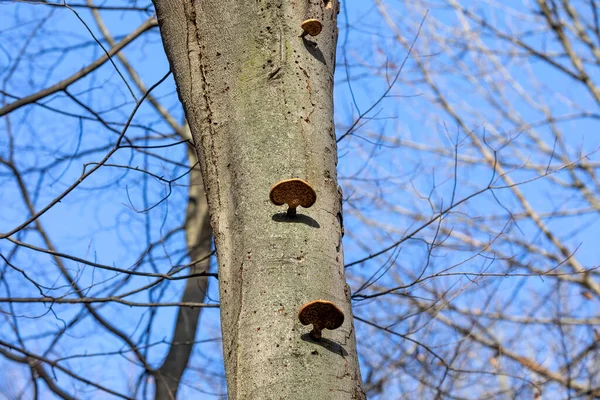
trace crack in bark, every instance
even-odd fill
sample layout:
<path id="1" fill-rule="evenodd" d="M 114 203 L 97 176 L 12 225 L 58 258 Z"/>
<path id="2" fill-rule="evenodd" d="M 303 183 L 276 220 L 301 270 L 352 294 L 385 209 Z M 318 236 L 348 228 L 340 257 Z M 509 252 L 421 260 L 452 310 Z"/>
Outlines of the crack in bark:
<path id="1" fill-rule="evenodd" d="M 200 46 L 201 40 L 196 19 L 196 9 L 192 6 L 190 14 L 190 20 L 194 28 L 194 33 L 198 49 L 198 63 L 200 75 L 202 82 L 202 96 L 204 100 L 204 104 L 205 108 L 208 134 L 203 130 L 200 137 L 204 140 L 208 139 L 211 156 L 210 162 L 213 169 L 213 174 L 211 175 L 216 177 L 215 181 L 216 189 L 216 197 L 219 208 L 217 209 L 221 209 L 221 205 L 220 188 L 218 176 L 216 172 L 218 169 L 216 163 L 217 158 L 215 152 L 214 141 L 212 137 L 215 133 L 214 128 L 213 113 L 211 107 L 211 102 L 209 94 L 209 85 L 206 72 L 206 67 Z M 207 164 L 205 168 L 209 168 Z"/>

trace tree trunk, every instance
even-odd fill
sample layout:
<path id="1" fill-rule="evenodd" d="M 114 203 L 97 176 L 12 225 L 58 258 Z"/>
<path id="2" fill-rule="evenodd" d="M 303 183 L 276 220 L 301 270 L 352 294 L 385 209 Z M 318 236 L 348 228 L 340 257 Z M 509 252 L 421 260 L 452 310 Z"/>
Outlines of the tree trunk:
<path id="1" fill-rule="evenodd" d="M 155 0 L 162 38 L 200 159 L 218 257 L 222 332 L 229 399 L 363 399 L 349 294 L 345 281 L 342 247 L 341 200 L 336 179 L 337 158 L 333 120 L 333 79 L 337 33 L 337 1 L 201 1 Z M 299 324 L 297 313 L 302 305 L 317 298 L 332 301 L 344 311 L 345 323 L 336 331 L 325 331 L 321 341 L 315 343 L 307 336 L 311 328 Z M 296 218 L 285 217 L 285 209 L 269 203 L 269 190 L 277 181 L 301 177 L 313 186 L 319 198 L 311 209 L 299 209 Z M 315 17 L 323 22 L 323 30 L 318 37 L 301 37 L 301 21 Z"/>

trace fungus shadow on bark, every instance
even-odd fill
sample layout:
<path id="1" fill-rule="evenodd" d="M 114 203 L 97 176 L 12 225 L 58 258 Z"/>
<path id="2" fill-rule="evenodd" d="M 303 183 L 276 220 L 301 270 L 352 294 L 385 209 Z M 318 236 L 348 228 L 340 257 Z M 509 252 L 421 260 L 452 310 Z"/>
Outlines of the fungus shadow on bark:
<path id="1" fill-rule="evenodd" d="M 282 213 L 277 213 L 272 216 L 272 220 L 278 222 L 298 223 L 302 223 L 311 227 L 316 228 L 320 228 L 320 224 L 315 220 L 307 215 L 299 214 L 293 217 L 288 216 L 287 212 Z"/>
<path id="2" fill-rule="evenodd" d="M 309 53 L 319 61 L 326 65 L 327 64 L 324 56 L 320 49 L 317 47 L 317 43 L 314 42 L 304 37 L 302 39 L 305 47 Z"/>
<path id="3" fill-rule="evenodd" d="M 344 357 L 348 356 L 348 353 L 343 346 L 338 343 L 331 340 L 323 337 L 317 341 L 316 341 L 311 338 L 309 333 L 301 334 L 301 338 L 303 341 L 318 345 L 336 354 L 342 355 Z"/>

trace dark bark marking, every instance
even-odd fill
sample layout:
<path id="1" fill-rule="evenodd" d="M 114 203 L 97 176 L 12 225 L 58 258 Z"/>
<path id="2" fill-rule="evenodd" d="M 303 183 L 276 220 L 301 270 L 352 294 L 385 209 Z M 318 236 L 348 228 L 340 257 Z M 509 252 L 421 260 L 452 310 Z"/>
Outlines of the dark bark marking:
<path id="1" fill-rule="evenodd" d="M 268 80 L 276 79 L 278 78 L 277 74 L 281 71 L 281 67 L 276 67 L 275 69 L 270 72 L 268 76 Z"/>

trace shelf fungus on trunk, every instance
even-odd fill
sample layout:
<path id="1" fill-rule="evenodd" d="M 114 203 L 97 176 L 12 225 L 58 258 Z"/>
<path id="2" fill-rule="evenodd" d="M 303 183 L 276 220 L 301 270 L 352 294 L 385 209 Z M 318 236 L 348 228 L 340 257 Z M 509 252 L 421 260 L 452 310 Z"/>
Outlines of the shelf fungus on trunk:
<path id="1" fill-rule="evenodd" d="M 333 330 L 339 328 L 344 323 L 344 315 L 341 309 L 339 308 L 332 302 L 323 300 L 316 300 L 303 305 L 301 308 L 298 315 L 300 322 L 304 325 L 312 324 L 313 328 L 308 335 L 314 340 L 320 340 L 322 336 L 322 330 L 325 329 Z"/>
<path id="2" fill-rule="evenodd" d="M 307 34 L 312 36 L 316 36 L 321 32 L 322 28 L 322 24 L 319 20 L 315 19 L 309 19 L 302 22 L 301 27 L 303 29 L 303 33 L 299 36 L 304 38 Z"/>
<path id="3" fill-rule="evenodd" d="M 287 213 L 289 217 L 294 217 L 296 214 L 296 207 L 301 206 L 307 208 L 312 206 L 316 201 L 316 193 L 312 187 L 306 182 L 300 179 L 290 179 L 279 182 L 272 187 L 270 191 L 270 199 L 272 203 L 279 206 L 285 204 L 289 206 Z"/>

